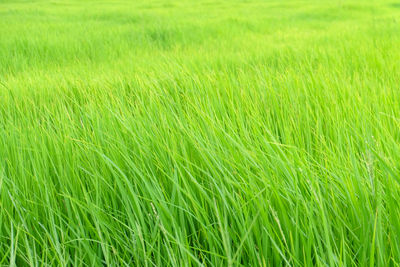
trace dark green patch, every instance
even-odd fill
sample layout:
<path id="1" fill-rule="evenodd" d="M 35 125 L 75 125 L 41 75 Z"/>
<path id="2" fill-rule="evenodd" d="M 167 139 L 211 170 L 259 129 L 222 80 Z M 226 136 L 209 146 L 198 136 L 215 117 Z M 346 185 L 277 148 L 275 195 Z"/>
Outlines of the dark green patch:
<path id="1" fill-rule="evenodd" d="M 146 19 L 142 16 L 129 14 L 129 15 L 119 12 L 109 12 L 111 13 L 97 14 L 89 16 L 89 19 L 97 21 L 106 23 L 127 24 L 133 24 L 141 22 L 145 20 Z"/>
<path id="2" fill-rule="evenodd" d="M 166 49 L 171 47 L 174 41 L 175 32 L 172 30 L 160 28 L 156 29 L 153 29 L 148 31 L 148 35 L 150 42 L 161 48 Z"/>
<path id="3" fill-rule="evenodd" d="M 318 22 L 330 22 L 335 20 L 339 18 L 339 12 L 336 8 L 336 10 L 331 10 L 313 11 L 309 11 L 297 14 L 292 17 L 295 20 L 306 21 L 313 22 L 317 21 Z"/>
<path id="4" fill-rule="evenodd" d="M 254 32 L 257 30 L 255 25 L 249 21 L 244 19 L 232 18 L 228 18 L 224 23 L 225 25 L 225 23 L 234 27 L 242 30 Z"/>
<path id="5" fill-rule="evenodd" d="M 395 2 L 397 3 L 392 3 L 391 2 L 390 7 L 396 8 L 400 8 L 400 2 Z"/>

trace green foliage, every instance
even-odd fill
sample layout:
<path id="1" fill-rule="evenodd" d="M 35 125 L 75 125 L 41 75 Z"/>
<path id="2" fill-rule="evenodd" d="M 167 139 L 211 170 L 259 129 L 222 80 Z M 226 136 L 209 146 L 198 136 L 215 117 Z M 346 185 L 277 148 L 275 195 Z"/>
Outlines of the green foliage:
<path id="1" fill-rule="evenodd" d="M 16 266 L 102 266 L 398 266 L 400 262 L 400 77 L 400 9 L 398 3 L 382 1 L 251 0 L 115 1 L 9 1 L 0 1 L 0 264 Z"/>

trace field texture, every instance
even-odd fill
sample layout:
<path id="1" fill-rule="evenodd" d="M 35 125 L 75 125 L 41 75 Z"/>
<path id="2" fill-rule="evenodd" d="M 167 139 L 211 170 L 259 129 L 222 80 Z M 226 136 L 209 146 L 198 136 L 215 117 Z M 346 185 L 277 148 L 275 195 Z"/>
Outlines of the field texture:
<path id="1" fill-rule="evenodd" d="M 312 266 L 400 266 L 400 2 L 390 1 L 261 0 L 103 1 L 16 1 L 0 0 L 0 265 L 23 266 Z"/>

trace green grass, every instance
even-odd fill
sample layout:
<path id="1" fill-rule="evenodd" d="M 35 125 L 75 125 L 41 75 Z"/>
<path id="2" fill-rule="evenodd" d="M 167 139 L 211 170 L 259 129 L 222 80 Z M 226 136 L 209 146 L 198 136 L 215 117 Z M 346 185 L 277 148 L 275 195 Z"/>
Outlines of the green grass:
<path id="1" fill-rule="evenodd" d="M 23 266 L 124 266 L 400 266 L 400 3 L 395 1 L 313 0 L 298 1 L 258 0 L 107 1 L 55 0 L 32 1 L 2 0 L 0 4 L 0 265 Z"/>

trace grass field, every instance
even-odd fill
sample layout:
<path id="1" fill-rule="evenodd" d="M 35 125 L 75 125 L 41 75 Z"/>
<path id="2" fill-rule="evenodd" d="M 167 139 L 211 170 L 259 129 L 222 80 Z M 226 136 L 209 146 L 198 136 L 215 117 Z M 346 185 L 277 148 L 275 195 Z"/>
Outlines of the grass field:
<path id="1" fill-rule="evenodd" d="M 400 266 L 400 1 L 310 0 L 235 0 L 129 1 L 47 0 L 31 1 L 1 0 L 0 5 L 0 265 L 23 266 L 328 266 Z"/>

